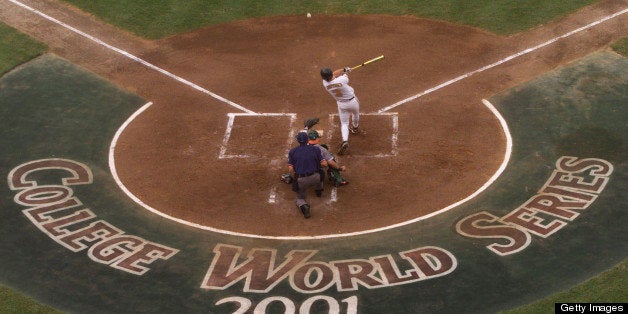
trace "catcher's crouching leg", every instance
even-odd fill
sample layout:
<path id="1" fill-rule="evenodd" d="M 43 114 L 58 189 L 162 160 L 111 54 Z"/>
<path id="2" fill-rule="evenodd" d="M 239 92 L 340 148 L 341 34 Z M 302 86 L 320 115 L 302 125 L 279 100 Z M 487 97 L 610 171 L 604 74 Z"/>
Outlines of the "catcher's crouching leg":
<path id="1" fill-rule="evenodd" d="M 346 185 L 349 183 L 346 179 L 341 176 L 339 171 L 336 169 L 329 169 L 328 174 L 329 176 L 329 180 L 337 187 L 341 186 Z"/>

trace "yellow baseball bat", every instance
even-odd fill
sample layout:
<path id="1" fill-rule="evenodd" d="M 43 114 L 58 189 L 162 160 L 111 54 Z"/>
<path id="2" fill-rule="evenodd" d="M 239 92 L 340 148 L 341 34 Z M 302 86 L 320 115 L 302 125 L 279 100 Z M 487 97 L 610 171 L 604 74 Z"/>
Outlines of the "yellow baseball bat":
<path id="1" fill-rule="evenodd" d="M 366 65 L 383 59 L 384 57 L 384 55 L 382 55 L 375 58 L 368 60 L 361 64 L 353 67 L 350 69 L 353 70 Z"/>

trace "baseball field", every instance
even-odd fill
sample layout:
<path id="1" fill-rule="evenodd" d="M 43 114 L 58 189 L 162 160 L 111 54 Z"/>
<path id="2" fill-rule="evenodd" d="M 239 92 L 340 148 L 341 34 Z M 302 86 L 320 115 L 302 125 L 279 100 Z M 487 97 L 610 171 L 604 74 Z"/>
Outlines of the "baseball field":
<path id="1" fill-rule="evenodd" d="M 364 1 L 266 2 L 0 0 L 0 110 L 3 116 L 0 169 L 6 180 L 0 191 L 0 281 L 3 312 L 66 312 L 357 313 L 552 312 L 556 303 L 616 303 L 628 300 L 626 216 L 628 112 L 628 1 Z M 305 119 L 317 116 L 324 142 L 335 148 L 341 142 L 336 104 L 322 88 L 319 69 L 355 66 L 380 54 L 386 57 L 349 73 L 360 102 L 362 134 L 352 135 L 349 153 L 338 157 L 351 184 L 339 187 L 327 183 L 322 197 L 309 196 L 313 217 L 305 220 L 294 204 L 294 193 L 279 178 L 286 170 L 286 155 Z"/>

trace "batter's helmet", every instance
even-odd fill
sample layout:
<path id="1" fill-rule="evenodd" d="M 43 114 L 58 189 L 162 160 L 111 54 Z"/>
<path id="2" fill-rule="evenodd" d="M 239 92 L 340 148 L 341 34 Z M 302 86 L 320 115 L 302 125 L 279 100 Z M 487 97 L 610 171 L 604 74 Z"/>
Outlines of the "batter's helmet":
<path id="1" fill-rule="evenodd" d="M 322 68 L 320 72 L 321 74 L 321 76 L 324 80 L 329 81 L 332 79 L 333 75 L 333 73 L 331 69 L 326 67 L 324 68 Z"/>

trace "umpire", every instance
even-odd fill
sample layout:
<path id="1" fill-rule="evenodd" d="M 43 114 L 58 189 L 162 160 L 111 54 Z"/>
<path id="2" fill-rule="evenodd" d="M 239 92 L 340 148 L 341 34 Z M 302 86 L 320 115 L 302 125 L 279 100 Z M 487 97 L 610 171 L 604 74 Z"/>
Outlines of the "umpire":
<path id="1" fill-rule="evenodd" d="M 301 211 L 305 218 L 310 218 L 310 207 L 306 200 L 307 190 L 311 187 L 315 187 L 317 196 L 321 197 L 322 189 L 322 184 L 320 177 L 319 168 L 328 166 L 326 160 L 322 157 L 320 149 L 316 147 L 308 145 L 308 136 L 306 132 L 299 132 L 296 139 L 300 146 L 292 148 L 288 154 L 288 168 L 293 184 L 293 189 L 296 193 L 296 205 Z"/>

